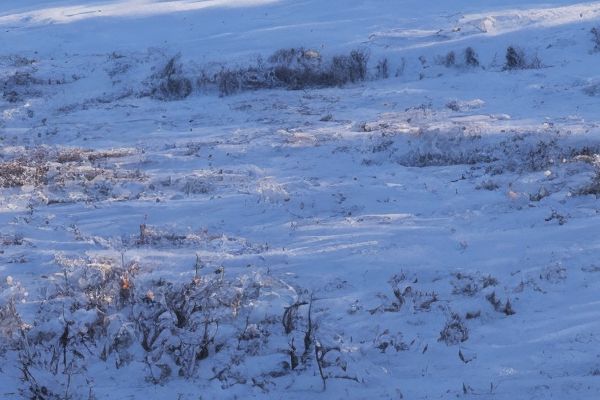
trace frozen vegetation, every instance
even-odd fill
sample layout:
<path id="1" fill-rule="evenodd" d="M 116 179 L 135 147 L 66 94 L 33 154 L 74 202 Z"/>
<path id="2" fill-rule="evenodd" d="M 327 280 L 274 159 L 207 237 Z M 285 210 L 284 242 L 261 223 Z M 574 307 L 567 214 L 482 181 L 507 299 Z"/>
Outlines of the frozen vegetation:
<path id="1" fill-rule="evenodd" d="M 0 8 L 0 399 L 111 399 L 600 399 L 600 1 L 471 1 L 245 0 L 167 1 L 2 0 Z"/>

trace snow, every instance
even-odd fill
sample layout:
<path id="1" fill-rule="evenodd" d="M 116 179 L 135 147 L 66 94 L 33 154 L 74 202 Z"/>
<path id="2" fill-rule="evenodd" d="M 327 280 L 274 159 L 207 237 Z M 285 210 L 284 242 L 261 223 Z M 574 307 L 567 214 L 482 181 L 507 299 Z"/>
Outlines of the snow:
<path id="1" fill-rule="evenodd" d="M 0 398 L 30 398 L 34 391 L 44 398 L 148 399 L 249 398 L 369 398 L 596 399 L 600 396 L 598 293 L 600 288 L 598 195 L 600 191 L 600 120 L 597 113 L 600 57 L 589 30 L 600 25 L 600 2 L 498 0 L 482 2 L 259 0 L 159 1 L 5 0 L 0 3 L 1 50 L 0 155 Z M 358 48 L 370 51 L 368 79 L 341 87 L 250 90 L 227 96 L 195 82 L 202 72 L 253 65 L 279 49 L 302 47 L 319 52 L 325 60 Z M 147 95 L 158 71 L 178 53 L 182 76 L 193 77 L 193 92 L 183 100 L 163 101 Z M 538 57 L 536 68 L 507 70 L 504 66 L 507 46 L 521 48 L 528 64 Z M 474 48 L 481 65 L 465 66 L 464 49 Z M 387 57 L 390 77 L 376 78 L 376 64 Z M 292 369 L 290 348 L 294 347 L 300 365 Z M 290 312 L 291 330 L 286 328 L 285 312 Z M 456 62 L 443 65 L 453 50 Z M 18 184 L 5 183 L 6 176 L 21 180 Z"/>

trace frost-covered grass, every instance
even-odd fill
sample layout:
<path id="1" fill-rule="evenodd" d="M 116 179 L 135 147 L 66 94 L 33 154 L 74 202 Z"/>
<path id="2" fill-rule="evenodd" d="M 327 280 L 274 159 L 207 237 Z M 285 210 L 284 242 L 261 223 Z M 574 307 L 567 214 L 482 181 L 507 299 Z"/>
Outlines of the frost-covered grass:
<path id="1" fill-rule="evenodd" d="M 0 65 L 0 397 L 10 399 L 387 398 L 562 398 L 595 399 L 600 396 L 597 295 L 600 284 L 598 209 L 600 158 L 596 29 L 600 3 L 494 1 L 485 3 L 341 1 L 146 2 L 143 11 L 128 2 L 96 4 L 7 0 L 0 5 L 0 23 L 4 40 Z"/>

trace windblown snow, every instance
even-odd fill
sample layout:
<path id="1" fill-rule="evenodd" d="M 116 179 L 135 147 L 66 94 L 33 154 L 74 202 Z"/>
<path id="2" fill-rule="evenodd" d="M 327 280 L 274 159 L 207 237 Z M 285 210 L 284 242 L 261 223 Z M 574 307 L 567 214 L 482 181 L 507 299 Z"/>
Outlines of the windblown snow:
<path id="1" fill-rule="evenodd" d="M 600 1 L 526 1 L 190 0 L 2 0 L 0 10 L 0 399 L 469 399 L 600 399 L 600 33 Z"/>

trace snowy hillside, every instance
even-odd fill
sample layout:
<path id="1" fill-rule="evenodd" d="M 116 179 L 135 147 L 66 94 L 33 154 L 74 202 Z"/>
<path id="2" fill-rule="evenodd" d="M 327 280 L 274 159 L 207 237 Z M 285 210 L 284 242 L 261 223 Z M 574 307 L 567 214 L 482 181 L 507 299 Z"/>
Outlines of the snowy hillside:
<path id="1" fill-rule="evenodd" d="M 600 2 L 492 0 L 488 1 L 144 0 L 2 0 L 0 6 L 0 399 L 469 399 L 600 399 L 600 72 Z"/>

